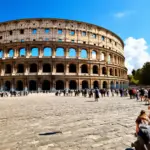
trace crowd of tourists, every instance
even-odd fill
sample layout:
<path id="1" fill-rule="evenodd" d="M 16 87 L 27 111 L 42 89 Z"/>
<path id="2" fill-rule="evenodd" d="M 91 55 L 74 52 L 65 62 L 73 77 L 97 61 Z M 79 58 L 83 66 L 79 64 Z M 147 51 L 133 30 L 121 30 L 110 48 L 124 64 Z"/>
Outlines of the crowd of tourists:
<path id="1" fill-rule="evenodd" d="M 15 96 L 13 97 L 20 96 L 26 96 L 30 93 L 26 91 L 1 91 L 0 93 L 0 97 L 10 97 L 8 96 L 12 97 Z"/>

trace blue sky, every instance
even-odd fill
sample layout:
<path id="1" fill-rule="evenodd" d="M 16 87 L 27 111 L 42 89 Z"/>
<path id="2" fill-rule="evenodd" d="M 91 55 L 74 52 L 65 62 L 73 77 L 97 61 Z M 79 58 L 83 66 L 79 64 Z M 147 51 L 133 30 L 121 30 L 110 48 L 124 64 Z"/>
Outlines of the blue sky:
<path id="1" fill-rule="evenodd" d="M 150 0 L 1 0 L 1 7 L 0 22 L 17 19 L 26 18 L 38 18 L 42 17 L 47 18 L 61 18 L 74 20 L 87 22 L 95 24 L 111 30 L 120 36 L 124 41 L 127 46 L 125 50 L 127 59 L 126 65 L 130 68 L 137 68 L 141 66 L 144 62 L 150 59 L 149 48 L 150 40 L 149 36 L 150 36 L 149 30 L 150 26 L 150 20 L 149 18 L 150 14 L 150 10 L 149 8 L 150 4 Z M 140 60 L 135 63 L 133 59 L 140 55 L 146 60 L 142 61 L 140 57 Z M 133 55 L 130 51 L 137 53 L 139 53 L 139 55 Z"/>

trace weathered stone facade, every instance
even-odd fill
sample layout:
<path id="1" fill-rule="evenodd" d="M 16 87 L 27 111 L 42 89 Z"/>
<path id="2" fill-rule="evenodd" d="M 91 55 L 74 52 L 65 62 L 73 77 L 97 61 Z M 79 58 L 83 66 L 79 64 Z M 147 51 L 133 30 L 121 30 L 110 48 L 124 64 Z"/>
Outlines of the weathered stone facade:
<path id="1" fill-rule="evenodd" d="M 128 82 L 127 77 L 127 70 L 124 64 L 125 59 L 123 50 L 124 46 L 123 41 L 114 33 L 108 30 L 98 26 L 86 23 L 76 21 L 57 19 L 23 19 L 25 20 L 20 20 L 5 22 L 0 24 L 0 50 L 1 54 L 0 65 L 0 80 L 1 90 L 46 90 L 70 88 L 72 89 L 93 88 L 97 87 L 102 88 L 112 88 L 127 87 Z M 56 53 L 58 48 L 63 49 L 64 55 L 59 57 Z M 50 48 L 51 53 L 48 57 L 44 53 L 44 48 Z M 31 52 L 35 47 L 38 51 L 38 55 L 34 56 Z M 75 50 L 75 56 L 70 56 L 70 51 L 71 49 Z M 87 58 L 81 55 L 82 49 L 87 53 Z M 21 51 L 23 48 L 25 52 L 22 56 Z M 10 50 L 12 53 L 10 56 Z"/>

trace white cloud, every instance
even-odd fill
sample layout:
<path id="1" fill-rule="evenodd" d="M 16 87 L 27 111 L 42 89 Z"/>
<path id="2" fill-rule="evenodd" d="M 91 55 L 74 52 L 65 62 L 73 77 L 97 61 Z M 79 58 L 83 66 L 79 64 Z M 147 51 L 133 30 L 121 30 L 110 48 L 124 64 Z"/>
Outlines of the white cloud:
<path id="1" fill-rule="evenodd" d="M 117 18 L 122 18 L 128 15 L 134 14 L 136 12 L 134 11 L 121 11 L 123 12 L 118 12 L 114 14 L 114 17 Z"/>
<path id="2" fill-rule="evenodd" d="M 144 38 L 134 39 L 136 38 L 130 37 L 125 40 L 125 48 L 124 48 L 126 60 L 125 64 L 128 69 L 128 74 L 131 74 L 132 70 L 135 69 L 141 68 L 145 62 L 150 61 L 150 55 L 147 50 L 148 50 L 148 47 L 146 42 Z"/>

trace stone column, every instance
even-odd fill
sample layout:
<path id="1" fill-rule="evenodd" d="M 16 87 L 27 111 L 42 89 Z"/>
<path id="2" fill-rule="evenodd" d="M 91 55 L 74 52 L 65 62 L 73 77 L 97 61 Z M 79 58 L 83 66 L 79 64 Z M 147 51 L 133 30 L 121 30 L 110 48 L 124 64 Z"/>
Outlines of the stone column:
<path id="1" fill-rule="evenodd" d="M 53 46 L 52 49 L 52 58 L 55 58 L 56 54 L 56 47 Z"/>
<path id="2" fill-rule="evenodd" d="M 78 46 L 77 51 L 77 59 L 80 58 L 80 48 Z"/>
<path id="3" fill-rule="evenodd" d="M 92 51 L 90 48 L 87 52 L 88 52 L 88 59 L 91 60 L 93 58 L 91 57 L 92 55 L 91 56 Z"/>
<path id="4" fill-rule="evenodd" d="M 38 47 L 39 51 L 39 58 L 42 58 L 43 56 L 43 49 L 42 45 Z"/>
<path id="5" fill-rule="evenodd" d="M 65 58 L 68 58 L 69 57 L 68 53 L 69 55 L 69 48 L 67 46 L 65 49 Z"/>
<path id="6" fill-rule="evenodd" d="M 54 62 L 52 65 L 52 74 L 56 74 L 56 64 Z"/>
<path id="7" fill-rule="evenodd" d="M 68 62 L 65 66 L 65 74 L 67 75 L 69 72 L 69 66 Z"/>
<path id="8" fill-rule="evenodd" d="M 27 63 L 25 63 L 25 74 L 28 75 L 30 68 L 29 64 Z"/>
<path id="9" fill-rule="evenodd" d="M 15 91 L 15 78 L 13 78 L 11 82 L 11 91 Z"/>
<path id="10" fill-rule="evenodd" d="M 92 89 L 93 89 L 93 83 L 92 79 L 90 79 L 90 83 L 89 88 Z"/>
<path id="11" fill-rule="evenodd" d="M 13 62 L 12 65 L 12 74 L 14 74 L 15 76 L 17 69 L 16 62 Z"/>
<path id="12" fill-rule="evenodd" d="M 28 91 L 28 82 L 26 77 L 24 80 L 24 90 L 27 91 Z"/>
<path id="13" fill-rule="evenodd" d="M 42 62 L 40 60 L 38 63 L 38 74 L 41 74 L 42 72 Z"/>
<path id="14" fill-rule="evenodd" d="M 39 93 L 42 89 L 41 77 L 40 79 L 39 77 L 37 83 L 38 81 L 38 86 L 37 89 Z"/>
<path id="15" fill-rule="evenodd" d="M 5 80 L 1 79 L 1 91 L 5 90 L 4 89 L 4 81 Z"/>
<path id="16" fill-rule="evenodd" d="M 29 45 L 27 45 L 26 48 L 26 58 L 29 58 L 30 56 L 30 52 L 31 50 Z"/>
<path id="17" fill-rule="evenodd" d="M 67 80 L 65 80 L 65 88 L 68 89 L 69 89 L 69 81 Z"/>
<path id="18" fill-rule="evenodd" d="M 88 73 L 89 75 L 93 74 L 92 71 L 92 65 L 90 64 L 88 64 Z"/>

